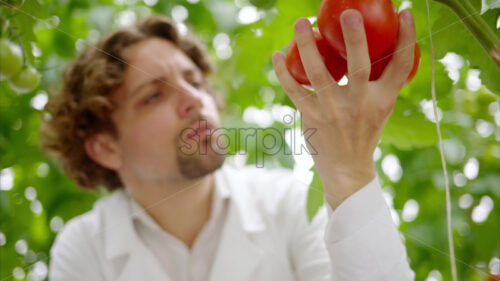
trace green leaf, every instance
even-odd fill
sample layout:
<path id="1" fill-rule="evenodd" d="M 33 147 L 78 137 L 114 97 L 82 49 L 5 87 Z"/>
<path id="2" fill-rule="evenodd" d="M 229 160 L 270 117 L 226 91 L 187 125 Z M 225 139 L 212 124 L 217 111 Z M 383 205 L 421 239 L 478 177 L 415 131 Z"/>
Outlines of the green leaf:
<path id="1" fill-rule="evenodd" d="M 454 52 L 460 55 L 465 59 L 469 61 L 471 68 L 476 68 L 481 70 L 480 78 L 487 87 L 496 94 L 500 95 L 500 71 L 496 66 L 489 56 L 471 33 L 454 13 L 448 7 L 442 7 L 439 11 L 440 15 L 432 26 L 434 34 L 434 45 L 436 52 L 436 58 L 442 58 L 447 52 Z M 498 18 L 499 9 L 489 10 L 483 17 L 487 19 L 491 28 L 495 31 L 495 27 L 492 22 L 491 18 Z"/>
<path id="2" fill-rule="evenodd" d="M 423 113 L 420 112 L 417 106 L 403 99 L 399 99 L 396 103 L 394 110 L 382 133 L 381 138 L 383 142 L 391 144 L 402 150 L 406 150 L 418 147 L 430 146 L 436 144 L 438 140 L 435 126 L 436 125 L 426 119 Z"/>

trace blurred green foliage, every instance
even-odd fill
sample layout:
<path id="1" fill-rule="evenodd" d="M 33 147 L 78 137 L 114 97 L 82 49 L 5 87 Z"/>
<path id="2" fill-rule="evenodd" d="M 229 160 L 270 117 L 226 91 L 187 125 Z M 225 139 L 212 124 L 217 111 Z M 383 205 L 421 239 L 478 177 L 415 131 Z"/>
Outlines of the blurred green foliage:
<path id="1" fill-rule="evenodd" d="M 57 89 L 65 66 L 87 46 L 109 31 L 153 13 L 174 17 L 198 34 L 219 67 L 213 78 L 217 89 L 228 103 L 224 116 L 226 127 L 267 127 L 255 143 L 260 144 L 275 128 L 279 130 L 297 128 L 296 124 L 282 123 L 279 112 L 293 112 L 293 105 L 282 90 L 272 70 L 271 55 L 274 50 L 284 50 L 293 36 L 293 23 L 297 17 L 315 17 L 321 0 L 305 1 L 295 0 L 251 1 L 263 9 L 254 8 L 248 0 L 159 1 L 153 0 L 75 0 L 26 0 L 8 1 L 0 0 L 1 35 L 21 45 L 25 55 L 25 64 L 35 66 L 42 75 L 41 85 L 34 91 L 23 95 L 13 92 L 6 81 L 0 82 L 0 280 L 24 279 L 29 280 L 46 280 L 50 246 L 64 222 L 90 209 L 94 201 L 106 192 L 90 193 L 79 190 L 41 152 L 38 146 L 38 133 L 43 107 L 51 93 Z M 500 91 L 500 73 L 484 51 L 454 14 L 444 6 L 431 1 L 432 28 L 437 60 L 446 59 L 436 65 L 436 85 L 450 179 L 455 246 L 460 280 L 487 280 L 489 272 L 500 266 L 500 145 L 500 107 L 498 95 Z M 415 15 L 418 39 L 422 50 L 422 63 L 415 79 L 402 90 L 393 114 L 384 131 L 374 157 L 387 199 L 406 244 L 411 264 L 417 275 L 417 280 L 450 280 L 446 227 L 444 182 L 430 100 L 431 60 L 425 1 L 410 1 L 394 0 L 396 7 L 409 7 Z M 263 146 L 247 145 L 248 156 L 241 159 L 247 164 L 254 164 L 263 156 L 266 167 L 311 168 L 307 164 L 301 166 L 303 159 L 280 152 L 277 156 Z M 495 1 L 473 0 L 474 4 L 498 35 L 500 10 Z M 312 216 L 322 202 L 321 182 L 313 177 L 307 212 Z M 234 153 L 242 148 L 233 143 L 229 150 Z"/>

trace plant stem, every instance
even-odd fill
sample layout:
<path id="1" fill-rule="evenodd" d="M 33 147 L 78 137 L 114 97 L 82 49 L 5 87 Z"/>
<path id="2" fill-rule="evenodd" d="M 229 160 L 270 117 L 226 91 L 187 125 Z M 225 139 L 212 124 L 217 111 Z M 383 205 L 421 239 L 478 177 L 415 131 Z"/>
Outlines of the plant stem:
<path id="1" fill-rule="evenodd" d="M 441 132 L 440 121 L 438 117 L 437 101 L 436 97 L 435 76 L 435 60 L 434 47 L 432 33 L 430 13 L 429 0 L 426 0 L 427 14 L 427 19 L 429 31 L 430 46 L 431 54 L 431 68 L 432 72 L 431 81 L 431 91 L 433 106 L 434 117 L 436 121 L 436 126 L 439 142 L 439 149 L 440 153 L 444 179 L 445 179 L 446 203 L 446 212 L 447 230 L 449 251 L 450 255 L 449 254 L 451 269 L 451 275 L 453 281 L 457 281 L 458 279 L 456 264 L 454 244 L 452 222 L 451 199 L 449 181 L 443 141 L 443 138 Z"/>
<path id="2" fill-rule="evenodd" d="M 500 39 L 493 31 L 468 0 L 463 0 L 459 1 L 455 0 L 434 0 L 450 8 L 457 15 L 481 45 L 488 54 L 499 69 L 500 69 Z"/>

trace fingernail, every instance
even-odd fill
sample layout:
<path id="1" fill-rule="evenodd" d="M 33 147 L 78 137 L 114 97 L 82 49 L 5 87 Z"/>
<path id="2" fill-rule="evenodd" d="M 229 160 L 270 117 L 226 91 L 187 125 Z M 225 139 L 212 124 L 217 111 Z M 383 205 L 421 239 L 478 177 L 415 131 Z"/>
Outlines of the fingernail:
<path id="1" fill-rule="evenodd" d="M 358 12 L 356 11 L 348 11 L 343 13 L 342 19 L 345 26 L 350 27 L 356 27 L 360 25 L 361 23 L 361 18 Z"/>
<path id="2" fill-rule="evenodd" d="M 278 60 L 279 52 L 274 52 L 272 55 L 272 60 L 273 64 L 277 64 Z"/>
<path id="3" fill-rule="evenodd" d="M 302 19 L 297 20 L 294 26 L 294 30 L 295 32 L 304 30 L 305 29 L 306 29 L 309 24 L 309 21 L 306 19 L 300 18 Z"/>
<path id="4" fill-rule="evenodd" d="M 414 19 L 412 13 L 409 11 L 404 11 L 403 14 L 403 19 L 407 24 L 412 25 L 414 24 Z"/>

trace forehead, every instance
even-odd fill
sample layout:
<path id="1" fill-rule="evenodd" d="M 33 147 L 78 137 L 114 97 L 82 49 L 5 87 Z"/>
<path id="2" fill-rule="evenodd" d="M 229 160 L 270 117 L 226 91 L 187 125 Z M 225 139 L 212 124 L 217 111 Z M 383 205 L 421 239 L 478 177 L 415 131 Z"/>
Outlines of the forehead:
<path id="1" fill-rule="evenodd" d="M 130 81 L 130 80 L 126 78 L 135 77 L 131 80 L 139 80 L 142 78 L 148 78 L 150 79 L 159 75 L 167 74 L 166 71 L 177 71 L 181 72 L 186 69 L 199 70 L 192 60 L 181 50 L 173 43 L 166 39 L 155 37 L 143 40 L 126 48 L 123 53 L 124 58 L 127 63 L 126 77 L 125 82 Z"/>

